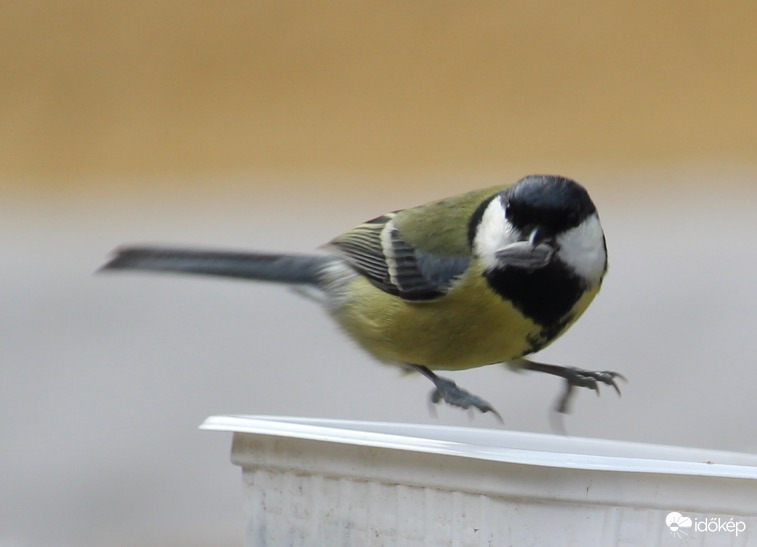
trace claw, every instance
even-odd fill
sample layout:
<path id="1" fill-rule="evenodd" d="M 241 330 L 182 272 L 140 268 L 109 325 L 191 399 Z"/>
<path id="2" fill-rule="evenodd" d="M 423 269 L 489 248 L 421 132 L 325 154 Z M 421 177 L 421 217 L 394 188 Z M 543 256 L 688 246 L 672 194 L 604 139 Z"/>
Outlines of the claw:
<path id="1" fill-rule="evenodd" d="M 499 413 L 486 401 L 457 386 L 455 382 L 446 378 L 439 377 L 426 367 L 415 365 L 408 365 L 428 378 L 434 383 L 435 387 L 431 392 L 429 400 L 431 404 L 430 409 L 431 413 L 435 416 L 435 406 L 442 401 L 465 410 L 469 410 L 476 409 L 483 413 L 491 412 L 497 418 L 500 423 L 504 423 Z"/>
<path id="2" fill-rule="evenodd" d="M 570 367 L 566 367 L 561 375 L 565 378 L 567 385 L 564 395 L 558 400 L 557 411 L 565 414 L 568 410 L 568 404 L 574 387 L 586 387 L 594 390 L 598 397 L 600 394 L 600 383 L 611 386 L 620 397 L 622 395 L 615 378 L 627 381 L 625 377 L 621 374 L 613 371 L 589 371 Z"/>
<path id="3" fill-rule="evenodd" d="M 514 362 L 525 369 L 546 373 L 564 378 L 566 382 L 566 388 L 564 394 L 557 400 L 556 410 L 561 413 L 567 413 L 569 403 L 575 387 L 582 387 L 594 390 L 599 396 L 600 392 L 600 383 L 611 386 L 620 397 L 621 391 L 615 379 L 627 380 L 622 374 L 612 371 L 590 371 L 572 367 L 566 367 L 536 362 L 521 358 Z"/>
<path id="4" fill-rule="evenodd" d="M 485 400 L 457 386 L 455 382 L 446 378 L 436 377 L 434 381 L 436 387 L 431 393 L 430 400 L 433 404 L 437 404 L 442 401 L 446 402 L 447 404 L 467 410 L 474 408 L 483 413 L 491 412 L 501 423 L 504 423 L 500 414 Z"/>
<path id="5" fill-rule="evenodd" d="M 566 414 L 568 411 L 568 404 L 572 394 L 574 386 L 567 382 L 565 391 L 562 397 L 559 398 L 555 409 L 558 413 L 562 414 Z"/>

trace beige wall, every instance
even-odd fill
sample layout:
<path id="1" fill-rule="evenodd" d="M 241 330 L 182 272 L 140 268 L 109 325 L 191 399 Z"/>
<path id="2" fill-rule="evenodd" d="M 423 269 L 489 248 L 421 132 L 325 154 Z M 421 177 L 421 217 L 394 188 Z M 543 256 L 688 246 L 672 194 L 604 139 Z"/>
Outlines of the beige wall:
<path id="1" fill-rule="evenodd" d="M 0 178 L 59 181 L 115 175 L 134 176 L 241 173 L 259 170 L 313 171 L 354 169 L 376 171 L 486 167 L 525 164 L 548 168 L 584 163 L 632 165 L 717 158 L 754 160 L 757 140 L 757 4 L 750 2 L 431 2 L 87 2 L 6 2 L 0 17 Z"/>

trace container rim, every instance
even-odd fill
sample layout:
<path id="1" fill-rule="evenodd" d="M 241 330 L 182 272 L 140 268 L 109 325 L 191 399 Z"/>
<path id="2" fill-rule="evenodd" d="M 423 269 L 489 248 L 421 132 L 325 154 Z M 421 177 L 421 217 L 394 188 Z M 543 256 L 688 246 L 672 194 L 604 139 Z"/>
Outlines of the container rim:
<path id="1" fill-rule="evenodd" d="M 398 450 L 545 467 L 638 473 L 652 473 L 747 479 L 757 480 L 757 454 L 752 454 L 673 446 L 501 430 L 392 422 L 379 422 L 280 416 L 250 415 L 218 415 L 209 417 L 200 425 L 200 429 L 318 441 Z"/>

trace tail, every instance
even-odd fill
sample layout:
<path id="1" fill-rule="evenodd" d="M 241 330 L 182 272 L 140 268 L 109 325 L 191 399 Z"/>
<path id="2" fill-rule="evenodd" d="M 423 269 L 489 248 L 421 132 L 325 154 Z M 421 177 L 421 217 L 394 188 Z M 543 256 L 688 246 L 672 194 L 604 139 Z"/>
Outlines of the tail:
<path id="1" fill-rule="evenodd" d="M 228 277 L 242 279 L 270 281 L 291 284 L 318 285 L 321 271 L 328 263 L 338 259 L 323 255 L 271 254 L 158 247 L 124 247 L 116 250 L 115 257 L 103 266 L 99 271 L 120 270 L 129 270 L 167 272 Z"/>

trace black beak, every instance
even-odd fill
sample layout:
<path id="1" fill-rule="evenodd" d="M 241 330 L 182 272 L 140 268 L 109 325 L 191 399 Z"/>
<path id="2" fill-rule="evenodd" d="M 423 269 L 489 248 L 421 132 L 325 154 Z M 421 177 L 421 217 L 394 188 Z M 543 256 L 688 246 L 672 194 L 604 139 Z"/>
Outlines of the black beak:
<path id="1" fill-rule="evenodd" d="M 531 232 L 528 239 L 529 244 L 534 248 L 541 244 L 545 242 L 550 243 L 552 238 L 548 230 L 541 226 L 536 226 Z"/>

